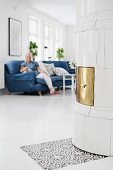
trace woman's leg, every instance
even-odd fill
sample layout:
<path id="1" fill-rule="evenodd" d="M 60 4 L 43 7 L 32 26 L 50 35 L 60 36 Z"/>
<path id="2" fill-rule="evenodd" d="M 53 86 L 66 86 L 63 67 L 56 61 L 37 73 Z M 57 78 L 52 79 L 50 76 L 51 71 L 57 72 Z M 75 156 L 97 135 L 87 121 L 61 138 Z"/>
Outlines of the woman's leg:
<path id="1" fill-rule="evenodd" d="M 50 93 L 53 94 L 55 90 L 52 84 L 51 78 L 44 73 L 41 73 L 37 75 L 37 78 L 41 78 L 45 80 L 46 83 L 50 90 Z"/>

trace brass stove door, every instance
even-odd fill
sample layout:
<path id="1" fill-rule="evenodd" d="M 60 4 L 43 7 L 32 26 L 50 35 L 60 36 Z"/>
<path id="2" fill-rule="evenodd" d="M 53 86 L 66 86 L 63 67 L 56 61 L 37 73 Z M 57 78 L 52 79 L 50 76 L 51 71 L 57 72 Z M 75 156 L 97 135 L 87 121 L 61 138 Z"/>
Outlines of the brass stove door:
<path id="1" fill-rule="evenodd" d="M 94 104 L 94 77 L 95 71 L 94 67 L 79 67 L 81 66 L 77 67 L 77 73 L 76 78 L 77 76 L 76 93 L 76 98 L 77 102 L 78 102 L 85 105 L 93 106 Z"/>

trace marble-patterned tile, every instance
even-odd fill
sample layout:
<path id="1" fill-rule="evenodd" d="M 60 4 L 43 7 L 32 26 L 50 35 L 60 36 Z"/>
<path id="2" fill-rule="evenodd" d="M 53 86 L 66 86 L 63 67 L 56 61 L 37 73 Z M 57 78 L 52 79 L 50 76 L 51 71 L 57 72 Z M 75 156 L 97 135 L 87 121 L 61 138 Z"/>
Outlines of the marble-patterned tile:
<path id="1" fill-rule="evenodd" d="M 64 139 L 62 140 L 54 141 L 38 144 L 29 145 L 25 146 L 23 146 L 20 148 L 24 151 L 35 161 L 44 169 L 47 170 L 52 170 L 64 167 L 71 165 L 75 165 L 87 162 L 91 160 L 96 160 L 104 158 L 104 156 L 92 154 L 87 152 L 85 152 L 77 148 L 72 144 L 72 140 L 70 139 Z"/>

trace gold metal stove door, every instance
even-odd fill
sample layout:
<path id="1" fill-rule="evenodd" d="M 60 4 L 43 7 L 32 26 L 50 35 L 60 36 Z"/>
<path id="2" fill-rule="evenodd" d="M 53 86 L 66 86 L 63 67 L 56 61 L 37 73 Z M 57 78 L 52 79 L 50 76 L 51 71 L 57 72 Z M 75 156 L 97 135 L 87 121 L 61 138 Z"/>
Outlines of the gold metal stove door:
<path id="1" fill-rule="evenodd" d="M 79 66 L 78 68 L 77 66 L 77 72 L 76 79 L 77 77 L 76 92 L 76 99 L 78 103 L 79 101 L 79 103 L 91 106 L 95 105 L 94 104 L 94 80 L 95 68 L 93 67 L 83 67 Z"/>

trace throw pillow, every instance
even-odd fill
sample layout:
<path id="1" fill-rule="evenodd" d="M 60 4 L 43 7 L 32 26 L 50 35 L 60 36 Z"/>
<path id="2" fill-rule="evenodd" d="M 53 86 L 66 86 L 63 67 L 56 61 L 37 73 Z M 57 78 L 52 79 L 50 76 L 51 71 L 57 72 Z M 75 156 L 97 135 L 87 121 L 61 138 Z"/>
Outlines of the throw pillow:
<path id="1" fill-rule="evenodd" d="M 47 71 L 48 71 L 50 75 L 54 75 L 56 73 L 54 71 L 55 67 L 53 63 L 50 64 L 44 63 L 44 67 L 45 66 Z"/>
<path id="2" fill-rule="evenodd" d="M 54 70 L 55 74 L 59 76 L 64 75 L 69 75 L 69 71 L 68 73 L 64 68 L 59 67 L 55 67 Z"/>
<path id="3" fill-rule="evenodd" d="M 40 69 L 46 72 L 49 77 L 50 75 L 45 66 L 43 62 L 39 61 L 41 62 L 38 62 L 39 66 Z"/>

